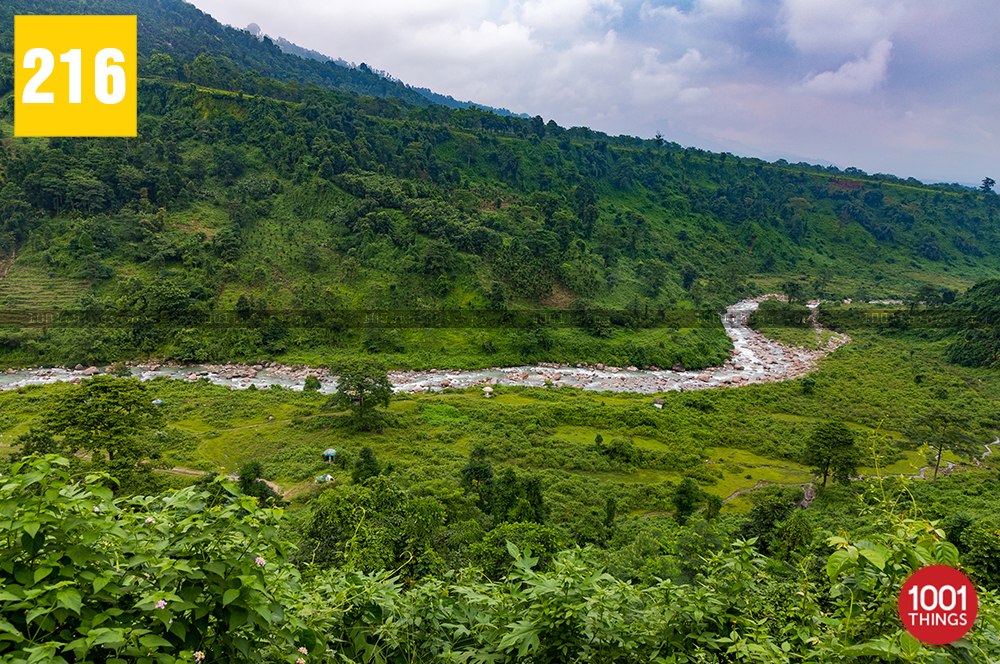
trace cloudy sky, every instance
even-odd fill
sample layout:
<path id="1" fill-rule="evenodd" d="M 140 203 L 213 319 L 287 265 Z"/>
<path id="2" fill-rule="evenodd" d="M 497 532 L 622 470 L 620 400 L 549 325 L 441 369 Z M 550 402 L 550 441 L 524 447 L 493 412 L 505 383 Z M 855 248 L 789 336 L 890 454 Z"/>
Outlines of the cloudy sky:
<path id="1" fill-rule="evenodd" d="M 254 21 L 266 32 L 331 56 L 385 70 L 407 83 L 457 98 L 553 119 L 562 126 L 584 125 L 612 134 L 652 137 L 657 131 L 682 145 L 790 161 L 826 162 L 923 180 L 977 184 L 986 176 L 1000 178 L 1000 2 L 989 0 L 368 0 L 193 0 L 194 4 L 222 22 L 242 28 Z"/>

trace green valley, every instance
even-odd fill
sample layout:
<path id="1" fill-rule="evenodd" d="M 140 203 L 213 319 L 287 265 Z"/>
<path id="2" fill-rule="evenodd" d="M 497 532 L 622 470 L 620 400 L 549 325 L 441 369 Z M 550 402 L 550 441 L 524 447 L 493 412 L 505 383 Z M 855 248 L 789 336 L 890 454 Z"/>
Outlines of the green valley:
<path id="1" fill-rule="evenodd" d="M 225 26 L 180 0 L 15 1 L 0 9 L 0 366 L 0 552 L 0 662 L 670 663 L 987 662 L 1000 659 L 1000 404 L 995 304 L 1000 293 L 1000 199 L 993 191 L 844 169 L 735 156 L 457 104 L 374 72 L 285 54 L 273 41 Z M 14 137 L 13 15 L 52 12 L 139 15 L 138 136 L 128 138 Z M 922 644 L 902 629 L 897 603 L 903 583 L 916 569 L 937 564 L 960 568 L 977 587 L 979 616 L 968 636 L 949 645 Z M 781 292 L 749 314 L 750 339 L 780 341 L 753 380 L 720 315 L 735 301 Z M 303 378 L 261 390 L 249 375 L 277 365 L 296 368 Z M 640 395 L 626 379 L 663 368 L 684 379 Z M 514 368 L 525 376 L 453 382 L 448 371 Z M 208 380 L 206 364 L 251 366 L 224 386 Z M 421 372 L 426 384 L 392 393 L 388 371 Z M 577 371 L 608 371 L 608 384 L 568 380 Z M 192 372 L 174 379 L 139 372 L 160 364 Z"/>

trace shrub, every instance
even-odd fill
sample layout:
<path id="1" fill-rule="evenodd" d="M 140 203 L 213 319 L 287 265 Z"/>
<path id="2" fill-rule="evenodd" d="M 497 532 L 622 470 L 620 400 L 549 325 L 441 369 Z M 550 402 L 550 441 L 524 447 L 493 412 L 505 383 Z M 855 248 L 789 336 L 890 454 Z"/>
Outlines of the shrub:
<path id="1" fill-rule="evenodd" d="M 66 458 L 34 456 L 16 465 L 0 491 L 0 507 L 6 522 L 7 539 L 0 555 L 0 631 L 4 661 L 139 661 L 173 663 L 190 659 L 199 650 L 207 661 L 260 662 L 267 647 L 277 648 L 282 659 L 300 647 L 319 651 L 315 638 L 282 612 L 298 582 L 274 543 L 280 512 L 258 508 L 255 499 L 241 496 L 231 483 L 222 486 L 234 498 L 221 505 L 212 503 L 212 494 L 191 488 L 158 496 L 115 501 L 101 482 L 108 478 L 91 474 L 83 483 L 71 481 Z"/>

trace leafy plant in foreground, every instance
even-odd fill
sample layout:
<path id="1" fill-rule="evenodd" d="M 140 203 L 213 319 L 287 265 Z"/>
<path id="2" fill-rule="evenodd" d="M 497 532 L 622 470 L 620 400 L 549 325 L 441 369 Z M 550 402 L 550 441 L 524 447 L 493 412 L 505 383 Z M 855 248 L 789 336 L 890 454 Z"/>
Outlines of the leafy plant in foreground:
<path id="1" fill-rule="evenodd" d="M 284 553 L 275 541 L 279 511 L 259 508 L 255 499 L 241 496 L 231 483 L 222 485 L 235 498 L 227 504 L 215 504 L 210 494 L 191 489 L 156 496 L 113 501 L 111 491 L 101 485 L 107 476 L 90 475 L 81 483 L 70 478 L 67 459 L 51 456 L 30 458 L 17 465 L 0 490 L 0 530 L 5 538 L 0 553 L 0 656 L 4 662 L 124 662 L 172 664 L 179 661 L 236 662 L 275 661 L 295 661 L 297 649 L 318 650 L 315 636 L 298 628 L 299 621 L 283 612 L 289 596 L 298 586 L 296 573 L 284 564 Z"/>

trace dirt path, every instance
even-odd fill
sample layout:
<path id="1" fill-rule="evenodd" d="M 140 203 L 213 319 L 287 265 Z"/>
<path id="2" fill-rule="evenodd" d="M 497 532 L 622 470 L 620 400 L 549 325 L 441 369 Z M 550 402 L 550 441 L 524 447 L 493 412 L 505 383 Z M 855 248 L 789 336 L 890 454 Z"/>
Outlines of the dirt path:
<path id="1" fill-rule="evenodd" d="M 159 472 L 186 476 L 189 477 L 199 477 L 206 474 L 207 471 L 202 471 L 176 466 L 171 468 L 155 469 Z M 279 485 L 268 480 L 260 479 L 280 496 L 283 495 L 283 491 Z M 228 478 L 238 482 L 239 475 L 234 473 L 225 475 Z"/>

